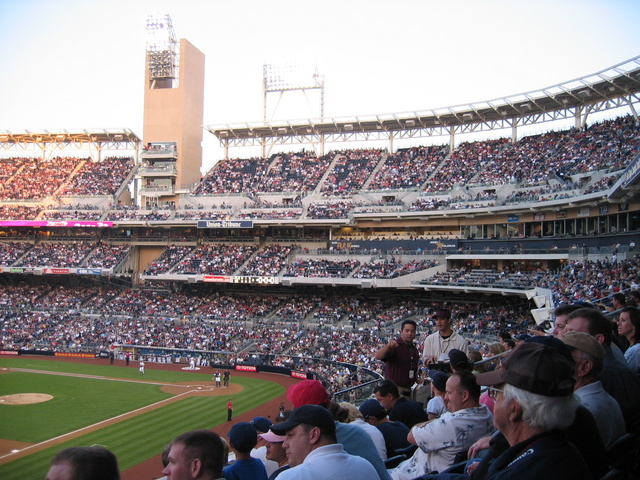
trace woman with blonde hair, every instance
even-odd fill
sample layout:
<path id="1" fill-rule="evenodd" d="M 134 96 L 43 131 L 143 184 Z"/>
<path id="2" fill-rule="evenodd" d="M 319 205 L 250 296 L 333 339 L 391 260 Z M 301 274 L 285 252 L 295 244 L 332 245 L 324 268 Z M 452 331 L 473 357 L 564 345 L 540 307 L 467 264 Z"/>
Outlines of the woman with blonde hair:
<path id="1" fill-rule="evenodd" d="M 503 344 L 499 342 L 493 342 L 488 347 L 488 357 L 493 357 L 500 354 L 505 352 L 506 350 Z M 493 371 L 499 365 L 501 358 L 497 358 L 487 363 L 487 367 L 489 371 Z"/>

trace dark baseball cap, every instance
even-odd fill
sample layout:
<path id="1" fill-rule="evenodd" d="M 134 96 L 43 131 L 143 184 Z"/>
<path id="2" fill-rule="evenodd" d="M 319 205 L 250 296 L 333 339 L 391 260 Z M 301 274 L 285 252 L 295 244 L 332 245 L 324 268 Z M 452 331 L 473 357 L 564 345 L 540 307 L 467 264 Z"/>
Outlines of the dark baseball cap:
<path id="1" fill-rule="evenodd" d="M 596 306 L 591 303 L 584 301 L 577 301 L 573 303 L 572 304 L 572 305 L 577 306 L 581 308 L 597 308 Z"/>
<path id="2" fill-rule="evenodd" d="M 364 401 L 359 408 L 359 410 L 363 417 L 376 416 L 383 412 L 387 413 L 385 409 L 379 401 L 375 399 L 369 399 Z"/>
<path id="3" fill-rule="evenodd" d="M 478 384 L 487 386 L 505 383 L 528 392 L 545 396 L 556 397 L 572 395 L 575 382 L 573 378 L 574 365 L 563 355 L 553 347 L 534 342 L 525 342 L 516 347 L 508 357 L 502 361 L 501 365 L 493 371 L 478 375 L 476 379 Z"/>
<path id="4" fill-rule="evenodd" d="M 443 318 L 450 319 L 451 317 L 451 313 L 449 310 L 445 309 L 439 309 L 433 314 L 432 318 Z"/>
<path id="5" fill-rule="evenodd" d="M 431 379 L 432 383 L 434 387 L 442 392 L 445 392 L 447 380 L 448 380 L 448 375 L 441 371 L 432 369 L 428 371 L 428 375 Z"/>
<path id="6" fill-rule="evenodd" d="M 467 356 L 463 351 L 456 349 L 452 349 L 448 354 L 449 359 L 452 366 L 459 370 L 465 370 L 469 368 L 469 360 Z"/>
<path id="7" fill-rule="evenodd" d="M 264 433 L 268 432 L 272 424 L 271 420 L 267 418 L 263 417 L 254 417 L 250 422 L 258 432 L 263 433 Z"/>
<path id="8" fill-rule="evenodd" d="M 293 410 L 289 418 L 284 422 L 272 425 L 271 431 L 277 435 L 285 435 L 287 431 L 301 424 L 309 425 L 320 428 L 323 433 L 335 434 L 336 430 L 335 422 L 330 412 L 324 407 L 317 405 L 303 405 Z"/>
<path id="9" fill-rule="evenodd" d="M 554 349 L 570 362 L 572 365 L 576 364 L 571 354 L 570 348 L 561 340 L 555 337 L 549 336 L 530 336 L 524 343 L 536 343 L 541 344 Z"/>
<path id="10" fill-rule="evenodd" d="M 253 425 L 247 422 L 239 422 L 234 425 L 229 432 L 228 435 L 230 441 L 237 450 L 241 452 L 248 452 L 257 445 L 257 433 Z"/>

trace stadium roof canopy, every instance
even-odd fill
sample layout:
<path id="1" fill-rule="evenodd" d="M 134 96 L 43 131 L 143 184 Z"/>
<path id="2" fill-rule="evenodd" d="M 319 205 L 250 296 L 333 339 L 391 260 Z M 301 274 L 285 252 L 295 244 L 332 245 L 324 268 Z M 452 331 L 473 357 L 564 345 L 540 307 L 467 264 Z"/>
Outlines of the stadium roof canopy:
<path id="1" fill-rule="evenodd" d="M 399 139 L 449 135 L 510 128 L 570 118 L 575 118 L 576 127 L 583 127 L 590 113 L 623 107 L 631 108 L 633 115 L 637 116 L 634 105 L 640 103 L 640 55 L 596 73 L 539 90 L 481 102 L 423 111 L 358 117 L 341 117 L 323 121 L 307 120 L 280 122 L 263 122 L 204 126 L 205 130 L 216 136 L 223 147 L 259 146 L 289 144 L 323 144 L 327 142 L 337 142 Z"/>
<path id="2" fill-rule="evenodd" d="M 13 149 L 18 148 L 31 149 L 35 146 L 43 150 L 50 148 L 64 148 L 68 146 L 76 146 L 80 148 L 88 146 L 92 146 L 101 150 L 126 149 L 137 149 L 142 140 L 129 129 L 117 129 L 111 130 L 103 129 L 92 131 L 86 130 L 71 132 L 66 130 L 58 131 L 26 131 L 20 132 L 0 131 L 0 149 Z"/>

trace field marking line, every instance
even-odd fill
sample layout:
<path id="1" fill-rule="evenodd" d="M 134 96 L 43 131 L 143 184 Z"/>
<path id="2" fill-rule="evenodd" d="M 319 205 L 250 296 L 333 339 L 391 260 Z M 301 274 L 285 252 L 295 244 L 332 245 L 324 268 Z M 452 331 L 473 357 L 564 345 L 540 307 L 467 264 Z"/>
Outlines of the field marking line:
<path id="1" fill-rule="evenodd" d="M 19 368 L 8 367 L 8 370 L 26 373 L 30 373 L 54 375 L 66 376 L 83 378 L 101 380 L 118 382 L 133 383 L 164 386 L 179 387 L 189 388 L 190 387 L 206 387 L 208 391 L 214 387 L 200 384 L 189 385 L 185 385 L 173 383 L 167 383 L 130 379 L 123 379 L 94 375 L 65 372 L 60 372 Z"/>

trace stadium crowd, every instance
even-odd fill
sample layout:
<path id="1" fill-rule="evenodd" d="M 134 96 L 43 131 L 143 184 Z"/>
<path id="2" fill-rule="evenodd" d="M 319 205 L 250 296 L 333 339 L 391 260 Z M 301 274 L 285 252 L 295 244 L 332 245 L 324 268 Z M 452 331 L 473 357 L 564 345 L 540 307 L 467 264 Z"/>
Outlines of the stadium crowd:
<path id="1" fill-rule="evenodd" d="M 640 137 L 636 123 L 628 116 L 589 125 L 583 131 L 571 130 L 524 137 L 513 143 L 503 139 L 461 143 L 448 155 L 446 146 L 415 147 L 390 154 L 380 150 L 337 150 L 319 158 L 309 152 L 275 154 L 269 159 L 232 159 L 218 162 L 193 191 L 193 197 L 212 195 L 244 195 L 255 199 L 242 211 L 217 210 L 197 213 L 181 207 L 178 212 L 122 206 L 106 207 L 94 213 L 76 205 L 55 213 L 56 205 L 49 205 L 43 214 L 43 206 L 0 205 L 0 219 L 102 219 L 112 221 L 223 218 L 231 213 L 244 218 L 269 219 L 301 219 L 302 210 L 289 208 L 283 211 L 257 199 L 259 192 L 298 193 L 298 208 L 303 197 L 319 188 L 324 196 L 343 197 L 337 201 L 311 204 L 305 217 L 312 219 L 345 219 L 356 205 L 350 198 L 361 190 L 371 192 L 409 189 L 429 193 L 441 193 L 442 197 L 420 199 L 403 208 L 409 211 L 451 208 L 473 208 L 529 201 L 546 201 L 563 198 L 577 193 L 588 194 L 610 188 L 619 177 L 620 173 L 639 152 Z M 108 157 L 99 162 L 69 157 L 57 157 L 47 160 L 15 157 L 0 160 L 0 200 L 37 200 L 50 196 L 60 202 L 60 197 L 79 197 L 113 195 L 130 175 L 134 166 L 131 158 Z M 493 199 L 476 197 L 479 192 L 449 195 L 453 187 L 493 186 L 511 183 L 519 189 Z M 593 173 L 605 172 L 603 177 Z"/>

